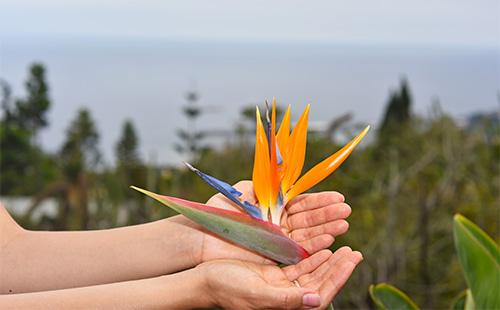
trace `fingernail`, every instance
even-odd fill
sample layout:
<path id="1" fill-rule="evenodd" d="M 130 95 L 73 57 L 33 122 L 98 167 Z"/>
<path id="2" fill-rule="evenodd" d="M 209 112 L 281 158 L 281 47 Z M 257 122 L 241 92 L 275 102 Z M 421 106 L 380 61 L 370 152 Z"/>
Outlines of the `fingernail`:
<path id="1" fill-rule="evenodd" d="M 312 307 L 316 307 L 321 305 L 321 302 L 320 297 L 318 294 L 308 293 L 303 296 L 303 305 L 305 306 Z"/>

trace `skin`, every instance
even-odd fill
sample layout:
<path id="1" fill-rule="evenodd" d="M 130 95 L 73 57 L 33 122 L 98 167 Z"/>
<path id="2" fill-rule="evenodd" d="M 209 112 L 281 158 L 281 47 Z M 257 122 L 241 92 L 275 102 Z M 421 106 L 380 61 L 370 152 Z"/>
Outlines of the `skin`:
<path id="1" fill-rule="evenodd" d="M 226 309 L 300 309 L 307 300 L 309 308 L 324 309 L 328 307 L 331 301 L 345 284 L 357 265 L 363 260 L 360 252 L 353 251 L 348 247 L 342 247 L 333 254 L 328 250 L 321 251 L 295 265 L 282 268 L 276 266 L 257 264 L 241 261 L 215 261 L 202 264 L 202 268 L 208 268 L 208 276 L 211 280 L 209 286 L 213 298 L 219 302 L 214 303 Z M 248 289 L 252 290 L 250 295 Z M 240 289 L 245 286 L 245 290 Z"/>
<path id="2" fill-rule="evenodd" d="M 68 304 L 75 306 L 82 300 L 78 296 L 100 296 L 95 301 L 103 305 L 112 305 L 115 301 L 134 305 L 134 300 L 128 299 L 136 297 L 143 291 L 143 287 L 151 289 L 143 293 L 147 295 L 155 289 L 169 291 L 171 287 L 182 287 L 178 281 L 196 284 L 203 283 L 212 289 L 211 293 L 202 287 L 199 291 L 215 297 L 220 292 L 232 291 L 236 280 L 241 281 L 241 300 L 238 304 L 244 304 L 244 300 L 255 300 L 255 296 L 261 296 L 254 285 L 249 288 L 247 284 L 249 273 L 257 274 L 251 278 L 260 278 L 271 286 L 293 289 L 297 295 L 297 286 L 285 286 L 285 282 L 274 281 L 281 270 L 295 270 L 272 266 L 274 262 L 222 240 L 204 231 L 196 224 L 181 216 L 141 225 L 106 230 L 77 232 L 55 232 L 27 231 L 17 225 L 8 214 L 0 205 L 0 294 L 17 294 L 9 296 L 7 302 L 38 301 L 49 298 L 47 302 L 68 298 Z M 298 242 L 312 254 L 330 246 L 336 236 L 348 230 L 345 219 L 351 212 L 342 195 L 335 192 L 300 195 L 289 203 L 282 219 L 283 231 Z M 287 278 L 289 284 L 295 279 L 301 284 L 307 274 L 313 280 L 305 284 L 321 296 L 321 302 L 330 301 L 347 279 L 344 275 L 349 274 L 361 260 L 361 254 L 350 250 L 343 253 L 351 263 L 342 265 L 328 263 L 331 257 L 341 255 L 336 253 L 323 262 L 316 258 L 315 269 L 297 274 L 296 279 Z M 226 198 L 219 194 L 212 197 L 207 203 L 216 207 L 228 209 L 236 208 Z M 253 189 L 250 181 L 243 181 L 234 186 L 243 193 L 243 199 L 254 201 Z M 184 299 L 194 301 L 187 288 L 176 293 L 169 301 L 169 308 L 176 308 L 174 301 L 179 298 L 179 309 L 183 304 Z M 339 279 L 344 281 L 328 288 L 327 279 L 334 277 L 334 273 L 324 272 L 319 279 L 316 269 L 335 270 Z M 211 306 L 231 307 L 223 304 L 229 299 L 222 296 L 206 301 Z M 218 281 L 225 272 L 233 272 L 225 287 Z M 48 293 L 32 294 L 18 294 L 49 290 L 61 290 Z M 191 268 L 198 267 L 173 275 L 157 277 Z M 158 305 L 151 302 L 151 306 L 160 305 L 163 299 L 158 297 Z M 0 301 L 4 303 L 7 296 L 0 296 Z M 261 309 L 258 303 L 249 308 Z M 282 294 L 289 302 L 289 295 Z M 192 304 L 186 308 L 199 307 Z M 240 300 L 231 295 L 231 300 Z M 88 288 L 69 289 L 84 286 Z M 130 294 L 131 289 L 138 294 Z M 217 269 L 221 272 L 210 272 Z"/>
<path id="3" fill-rule="evenodd" d="M 221 260 L 204 263 L 192 269 L 171 275 L 148 279 L 94 286 L 44 292 L 7 295 L 0 296 L 0 308 L 5 309 L 130 309 L 185 309 L 218 307 L 226 309 L 324 309 L 329 305 L 329 300 L 335 296 L 351 274 L 354 268 L 362 259 L 360 254 L 347 248 L 333 254 L 328 250 L 323 250 L 295 265 L 279 268 L 277 266 L 230 260 Z"/>
<path id="4" fill-rule="evenodd" d="M 282 216 L 281 225 L 283 232 L 301 245 L 311 254 L 331 246 L 335 237 L 347 232 L 349 225 L 346 219 L 351 213 L 351 207 L 344 202 L 344 195 L 334 191 L 299 195 L 289 202 Z M 260 263 L 274 263 L 254 253 L 235 246 L 227 242 L 223 242 L 217 237 L 205 231 L 201 260 L 203 262 L 215 259 L 224 259 L 229 258 Z M 241 199 L 256 204 L 256 199 L 251 181 L 241 181 L 233 186 L 242 193 Z M 239 210 L 235 205 L 221 194 L 217 194 L 208 200 L 207 204 L 219 208 L 231 210 Z M 203 231 L 203 228 L 183 217 L 175 219 L 185 224 Z"/>

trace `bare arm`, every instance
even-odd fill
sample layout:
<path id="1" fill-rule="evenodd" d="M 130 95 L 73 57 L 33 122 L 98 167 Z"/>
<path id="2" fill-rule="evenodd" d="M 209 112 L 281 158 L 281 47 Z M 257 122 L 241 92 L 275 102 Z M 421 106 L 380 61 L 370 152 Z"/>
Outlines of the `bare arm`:
<path id="1" fill-rule="evenodd" d="M 203 234 L 195 229 L 177 222 L 176 217 L 146 224 L 113 229 L 93 231 L 63 232 L 29 231 L 23 229 L 16 224 L 4 208 L 0 205 L 0 294 L 32 292 L 86 286 L 153 277 L 168 274 L 195 266 L 200 262 Z"/>
<path id="2" fill-rule="evenodd" d="M 42 292 L 7 295 L 0 295 L 0 309 L 7 309 L 168 309 L 185 309 L 219 307 L 226 309 L 313 309 L 324 310 L 334 296 L 338 293 L 362 258 L 360 254 L 345 247 L 333 254 L 327 250 L 321 251 L 297 264 L 281 268 L 270 265 L 262 265 L 246 262 L 226 260 L 219 260 L 201 264 L 195 268 L 171 275 L 148 279 L 79 288 Z"/>
<path id="3" fill-rule="evenodd" d="M 183 216 L 178 216 L 146 224 L 113 229 L 93 231 L 63 232 L 27 231 L 18 226 L 0 204 L 0 294 L 32 292 L 94 285 L 147 278 L 168 274 L 193 267 L 203 262 L 224 258 L 229 258 L 269 264 L 273 263 L 256 254 L 224 241 L 205 232 L 197 225 Z M 334 237 L 345 232 L 348 226 L 345 219 L 350 213 L 350 209 L 343 201 L 343 197 L 334 191 L 301 195 L 291 202 L 288 214 L 284 219 L 285 232 L 307 249 L 310 253 L 314 253 L 331 245 Z M 214 206 L 224 208 L 233 208 L 230 202 L 219 194 L 214 196 L 208 203 Z M 253 196 L 251 182 L 246 181 L 234 185 L 247 195 Z"/>
<path id="4" fill-rule="evenodd" d="M 186 309 L 206 307 L 210 305 L 205 293 L 201 278 L 195 274 L 194 269 L 180 273 L 149 279 L 132 281 L 78 288 L 42 292 L 6 295 L 0 295 L 0 309 L 126 309 Z"/>

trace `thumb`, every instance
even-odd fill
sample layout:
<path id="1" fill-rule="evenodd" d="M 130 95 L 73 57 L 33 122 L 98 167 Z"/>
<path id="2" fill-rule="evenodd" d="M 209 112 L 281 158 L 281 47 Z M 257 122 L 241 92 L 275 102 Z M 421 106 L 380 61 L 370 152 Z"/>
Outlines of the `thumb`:
<path id="1" fill-rule="evenodd" d="M 319 294 L 310 291 L 304 288 L 294 287 L 290 287 L 286 288 L 274 288 L 266 291 L 270 294 L 267 298 L 270 304 L 269 306 L 272 308 L 283 309 L 304 309 L 321 306 L 321 302 Z"/>

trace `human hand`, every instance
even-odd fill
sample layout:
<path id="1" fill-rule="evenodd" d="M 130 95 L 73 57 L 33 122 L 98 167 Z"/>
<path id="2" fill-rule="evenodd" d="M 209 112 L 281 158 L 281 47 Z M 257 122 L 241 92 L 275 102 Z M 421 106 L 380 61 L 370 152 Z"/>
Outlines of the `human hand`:
<path id="1" fill-rule="evenodd" d="M 340 193 L 334 192 L 319 192 L 321 193 L 304 194 L 297 196 L 288 203 L 281 219 L 281 225 L 283 232 L 301 245 L 311 254 L 315 253 L 330 246 L 333 242 L 335 237 L 344 233 L 348 230 L 348 224 L 345 219 L 351 214 L 351 208 L 344 202 L 344 198 Z M 203 244 L 200 256 L 202 262 L 218 259 L 239 259 L 261 263 L 270 263 L 273 262 L 259 255 L 225 241 L 205 231 L 203 239 Z M 219 208 L 240 211 L 237 206 L 221 194 L 216 194 L 207 201 L 208 205 Z M 240 198 L 256 204 L 256 199 L 253 190 L 252 181 L 240 181 L 234 187 L 243 194 Z"/>
<path id="2" fill-rule="evenodd" d="M 280 268 L 276 266 L 257 264 L 248 262 L 228 260 L 217 260 L 201 264 L 195 270 L 200 271 L 204 278 L 207 291 L 203 296 L 210 296 L 210 305 L 230 309 L 325 309 L 347 281 L 357 264 L 361 263 L 362 257 L 359 252 L 353 252 L 349 247 L 343 247 L 333 254 L 328 250 L 322 250 L 295 265 Z"/>

